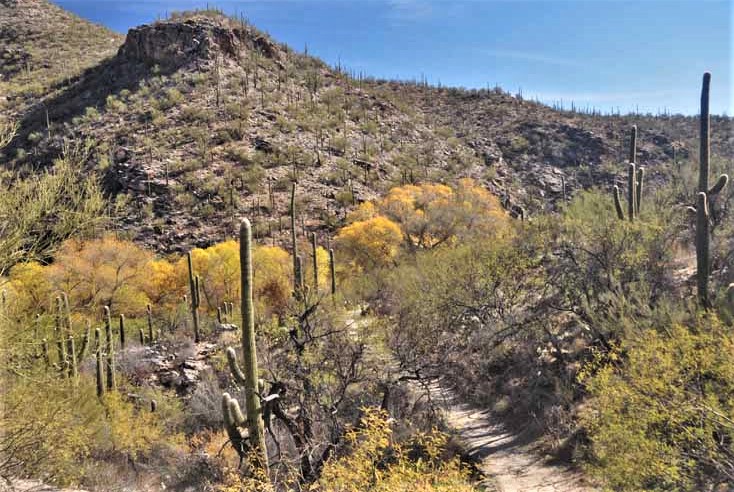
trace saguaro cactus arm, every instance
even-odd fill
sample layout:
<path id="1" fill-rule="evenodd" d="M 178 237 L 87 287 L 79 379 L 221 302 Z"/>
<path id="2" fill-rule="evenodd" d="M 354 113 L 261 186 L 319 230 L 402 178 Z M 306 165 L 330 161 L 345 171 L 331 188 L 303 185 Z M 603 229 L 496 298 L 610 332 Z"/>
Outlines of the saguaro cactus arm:
<path id="1" fill-rule="evenodd" d="M 644 167 L 639 167 L 637 171 L 636 196 L 636 200 L 635 204 L 637 217 L 639 217 L 641 208 L 641 202 L 643 194 L 643 186 L 645 171 Z"/>
<path id="2" fill-rule="evenodd" d="M 614 202 L 615 208 L 617 215 L 620 220 L 624 220 L 625 218 L 620 196 L 620 189 L 616 184 L 614 187 Z"/>
<path id="3" fill-rule="evenodd" d="M 237 383 L 243 386 L 246 384 L 246 379 L 245 375 L 239 365 L 237 361 L 236 352 L 232 347 L 228 347 L 225 352 L 232 375 Z"/>

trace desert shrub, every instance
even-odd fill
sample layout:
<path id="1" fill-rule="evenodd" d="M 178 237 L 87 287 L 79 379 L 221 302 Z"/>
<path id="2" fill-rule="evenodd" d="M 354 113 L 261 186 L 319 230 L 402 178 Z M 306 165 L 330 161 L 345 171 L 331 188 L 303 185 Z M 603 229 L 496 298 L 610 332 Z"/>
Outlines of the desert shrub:
<path id="1" fill-rule="evenodd" d="M 106 304 L 116 311 L 128 314 L 143 314 L 149 301 L 142 286 L 147 280 L 148 267 L 152 260 L 152 253 L 128 241 L 121 241 L 109 235 L 100 239 L 88 241 L 72 240 L 66 241 L 60 249 L 52 266 L 48 268 L 47 275 L 57 289 L 67 293 L 75 306 L 96 312 Z"/>
<path id="2" fill-rule="evenodd" d="M 175 433 L 166 433 L 161 415 L 149 412 L 147 407 L 139 409 L 116 392 L 108 393 L 102 401 L 96 397 L 94 382 L 83 375 L 78 383 L 40 376 L 33 385 L 24 384 L 21 380 L 6 380 L 3 390 L 4 411 L 0 416 L 0 447 L 4 450 L 0 476 L 24 476 L 45 477 L 47 481 L 60 485 L 78 483 L 81 478 L 94 467 L 97 459 L 109 459 L 116 456 L 134 460 L 143 458 L 158 446 L 181 443 Z"/>
<path id="3" fill-rule="evenodd" d="M 361 421 L 360 426 L 347 431 L 346 442 L 348 450 L 344 455 L 325 463 L 321 477 L 315 490 L 321 492 L 355 492 L 367 490 L 387 492 L 418 490 L 425 492 L 472 492 L 476 490 L 468 479 L 468 472 L 461 465 L 457 457 L 451 458 L 446 461 L 442 460 L 443 449 L 446 443 L 446 437 L 436 432 L 415 436 L 411 442 L 403 444 L 392 442 L 392 431 L 385 415 L 376 410 L 367 410 Z"/>
<path id="4" fill-rule="evenodd" d="M 734 477 L 734 398 L 734 336 L 714 317 L 702 316 L 691 326 L 675 325 L 642 331 L 623 340 L 615 351 L 589 363 L 584 374 L 586 386 L 591 397 L 581 418 L 590 437 L 593 459 L 590 469 L 613 490 L 703 490 L 715 485 L 731 484 Z"/>
<path id="5" fill-rule="evenodd" d="M 339 251 L 352 261 L 355 267 L 362 269 L 378 266 L 384 266 L 390 263 L 395 257 L 403 240 L 399 226 L 388 218 L 380 216 L 361 221 L 357 221 L 341 229 L 336 237 L 336 243 Z"/>
<path id="6" fill-rule="evenodd" d="M 3 223 L 3 232 L 0 236 L 0 275 L 4 275 L 15 263 L 38 259 L 45 260 L 61 242 L 70 237 L 89 233 L 104 222 L 104 202 L 97 178 L 85 171 L 83 163 L 87 160 L 89 149 L 85 147 L 67 147 L 62 158 L 56 161 L 50 170 L 25 179 L 19 179 L 12 184 L 0 183 L 0 219 Z"/>

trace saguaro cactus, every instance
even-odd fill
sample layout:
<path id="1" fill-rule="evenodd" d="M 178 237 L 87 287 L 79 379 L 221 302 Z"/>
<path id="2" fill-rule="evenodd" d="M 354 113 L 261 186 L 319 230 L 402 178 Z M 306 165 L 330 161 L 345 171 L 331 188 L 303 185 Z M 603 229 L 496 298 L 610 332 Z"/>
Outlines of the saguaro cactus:
<path id="1" fill-rule="evenodd" d="M 331 282 L 331 294 L 334 295 L 336 294 L 336 276 L 335 265 L 334 250 L 330 248 L 329 251 L 329 262 Z"/>
<path id="2" fill-rule="evenodd" d="M 200 343 L 199 328 L 199 316 L 198 309 L 200 304 L 199 293 L 198 276 L 195 277 L 194 272 L 191 252 L 187 252 L 187 260 L 189 277 L 190 295 L 190 304 L 192 319 L 194 334 L 194 339 L 195 343 Z"/>
<path id="3" fill-rule="evenodd" d="M 240 232 L 241 301 L 242 323 L 242 330 L 243 370 L 237 365 L 236 354 L 232 348 L 227 349 L 227 355 L 232 373 L 236 381 L 244 386 L 245 390 L 246 419 L 249 439 L 255 453 L 256 465 L 262 468 L 267 472 L 268 464 L 263 421 L 261 417 L 261 404 L 258 392 L 258 374 L 254 317 L 252 258 L 251 253 L 252 233 L 250 221 L 244 218 L 241 223 Z M 241 445 L 236 427 L 245 420 L 238 411 L 240 406 L 225 393 L 223 397 L 223 407 L 226 429 L 236 449 Z"/>
<path id="4" fill-rule="evenodd" d="M 105 351 L 107 359 L 106 368 L 106 376 L 107 389 L 111 391 L 116 389 L 115 369 L 114 350 L 114 343 L 111 322 L 111 318 L 109 306 L 104 306 L 105 326 L 105 332 L 106 344 Z"/>
<path id="5" fill-rule="evenodd" d="M 97 395 L 100 399 L 104 394 L 105 391 L 104 380 L 102 354 L 98 349 L 95 355 L 96 379 L 96 387 Z"/>
<path id="6" fill-rule="evenodd" d="M 629 158 L 627 178 L 627 217 L 630 221 L 634 221 L 640 214 L 644 175 L 645 173 L 644 168 L 638 166 L 636 160 L 637 138 L 637 128 L 634 124 L 631 129 L 629 152 Z M 622 205 L 619 187 L 615 185 L 613 189 L 613 194 L 615 210 L 619 219 L 624 221 L 625 217 L 624 209 Z"/>
<path id="7" fill-rule="evenodd" d="M 710 228 L 709 224 L 711 199 L 726 186 L 728 179 L 726 174 L 721 175 L 713 186 L 709 188 L 710 156 L 710 121 L 709 104 L 711 73 L 705 72 L 703 78 L 701 95 L 700 130 L 699 180 L 696 210 L 696 245 L 697 267 L 697 292 L 700 303 L 705 309 L 710 307 L 708 282 L 711 267 L 709 254 Z"/>
<path id="8" fill-rule="evenodd" d="M 119 329 L 120 345 L 120 349 L 123 350 L 125 349 L 126 340 L 125 321 L 125 315 L 120 313 L 119 318 Z"/>

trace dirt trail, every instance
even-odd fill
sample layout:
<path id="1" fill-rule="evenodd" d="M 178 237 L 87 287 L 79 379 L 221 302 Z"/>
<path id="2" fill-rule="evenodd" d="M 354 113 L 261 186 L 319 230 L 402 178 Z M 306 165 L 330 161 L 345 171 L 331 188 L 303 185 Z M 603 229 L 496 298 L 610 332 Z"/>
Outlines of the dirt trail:
<path id="1" fill-rule="evenodd" d="M 594 492 L 600 490 L 588 484 L 580 473 L 567 468 L 549 463 L 545 458 L 539 455 L 517 435 L 510 432 L 492 418 L 489 412 L 458 401 L 455 392 L 447 385 L 439 381 L 434 381 L 427 386 L 432 400 L 441 407 L 448 427 L 453 431 L 465 448 L 469 456 L 476 460 L 479 470 L 491 480 L 489 487 L 501 492 Z"/>

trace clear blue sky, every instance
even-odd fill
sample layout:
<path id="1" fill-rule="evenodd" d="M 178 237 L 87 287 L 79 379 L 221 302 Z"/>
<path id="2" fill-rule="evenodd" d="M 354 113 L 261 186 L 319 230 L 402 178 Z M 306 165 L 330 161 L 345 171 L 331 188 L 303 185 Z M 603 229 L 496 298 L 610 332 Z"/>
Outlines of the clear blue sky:
<path id="1" fill-rule="evenodd" d="M 732 59 L 734 9 L 730 0 L 269 0 L 209 1 L 227 13 L 243 13 L 256 26 L 300 51 L 305 47 L 332 65 L 339 59 L 343 65 L 378 77 L 409 79 L 424 75 L 433 83 L 474 88 L 499 85 L 505 89 L 547 102 L 563 100 L 567 107 L 572 99 L 577 106 L 592 106 L 605 110 L 668 111 L 697 114 L 701 75 L 706 69 L 712 72 L 712 112 L 734 115 Z M 177 0 L 56 0 L 63 7 L 120 32 L 163 16 L 172 11 L 206 7 L 207 1 Z"/>

